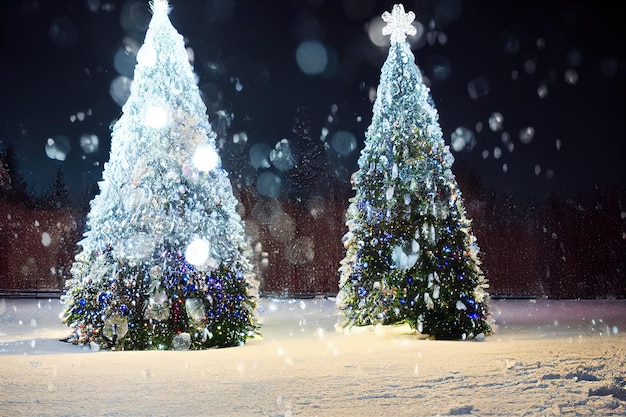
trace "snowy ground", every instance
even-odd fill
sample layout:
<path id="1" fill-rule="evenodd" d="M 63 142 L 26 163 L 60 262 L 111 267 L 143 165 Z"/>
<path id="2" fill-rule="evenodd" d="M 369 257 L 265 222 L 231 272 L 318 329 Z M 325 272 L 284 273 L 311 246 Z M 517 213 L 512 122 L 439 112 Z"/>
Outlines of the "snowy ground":
<path id="1" fill-rule="evenodd" d="M 493 300 L 491 308 L 498 325 L 497 333 L 481 342 L 432 341 L 404 333 L 402 328 L 366 329 L 348 334 L 335 332 L 337 317 L 333 300 L 320 298 L 305 300 L 260 300 L 259 315 L 263 323 L 263 337 L 236 348 L 187 352 L 95 352 L 57 341 L 69 333 L 57 317 L 62 308 L 58 299 L 27 300 L 0 298 L 0 416 L 142 416 L 424 416 L 449 415 L 498 416 L 551 416 L 626 415 L 626 301 Z"/>

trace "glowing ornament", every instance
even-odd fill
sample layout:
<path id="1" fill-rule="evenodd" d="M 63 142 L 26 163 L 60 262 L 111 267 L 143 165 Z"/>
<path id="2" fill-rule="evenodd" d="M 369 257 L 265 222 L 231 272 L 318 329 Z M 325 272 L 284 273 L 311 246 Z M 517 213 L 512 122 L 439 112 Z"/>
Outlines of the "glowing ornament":
<path id="1" fill-rule="evenodd" d="M 152 297 L 149 304 L 146 306 L 145 313 L 145 318 L 150 319 L 161 321 L 169 319 L 170 310 L 168 302 L 161 303 L 153 302 Z"/>
<path id="2" fill-rule="evenodd" d="M 429 293 L 424 293 L 424 299 L 427 309 L 431 310 L 434 309 L 434 303 Z"/>
<path id="3" fill-rule="evenodd" d="M 189 349 L 191 345 L 191 337 L 189 333 L 184 332 L 174 336 L 172 342 L 172 346 L 173 350 L 189 350 Z"/>
<path id="4" fill-rule="evenodd" d="M 212 170 L 218 166 L 220 162 L 220 159 L 216 151 L 212 146 L 208 145 L 202 145 L 197 148 L 193 156 L 192 161 L 193 165 L 199 170 L 203 172 L 208 172 Z"/>
<path id="5" fill-rule="evenodd" d="M 393 186 L 392 186 L 388 188 L 386 192 L 386 199 L 389 201 L 393 198 L 395 189 L 394 188 Z"/>
<path id="6" fill-rule="evenodd" d="M 414 239 L 410 244 L 400 245 L 395 246 L 392 252 L 392 260 L 397 268 L 403 270 L 407 270 L 413 267 L 417 262 L 419 256 L 420 248 L 419 243 Z"/>
<path id="7" fill-rule="evenodd" d="M 200 239 L 196 239 L 190 242 L 185 253 L 185 257 L 188 263 L 192 264 L 190 265 L 200 266 L 204 265 L 207 261 L 209 257 L 210 249 L 209 244 L 204 240 Z"/>
<path id="8" fill-rule="evenodd" d="M 149 299 L 149 302 L 145 309 L 145 316 L 147 319 L 160 320 L 158 321 L 166 320 L 169 316 L 170 310 L 170 306 L 168 298 L 164 291 L 154 293 Z"/>
<path id="9" fill-rule="evenodd" d="M 204 304 L 202 300 L 197 298 L 189 298 L 185 300 L 185 306 L 187 314 L 189 318 L 196 322 L 202 322 L 206 314 Z"/>
<path id="10" fill-rule="evenodd" d="M 202 334 L 202 342 L 206 342 L 208 340 L 206 339 L 211 339 L 213 338 L 213 334 L 206 328 L 204 328 Z"/>
<path id="11" fill-rule="evenodd" d="M 128 323 L 127 318 L 119 314 L 113 314 L 112 316 L 105 320 L 103 331 L 104 336 L 108 338 L 112 343 L 115 343 L 126 335 L 128 331 Z"/>
<path id="12" fill-rule="evenodd" d="M 145 125 L 152 128 L 159 129 L 163 128 L 167 123 L 168 119 L 166 110 L 161 107 L 155 106 L 151 106 L 146 109 L 144 116 L 144 121 Z"/>
<path id="13" fill-rule="evenodd" d="M 382 20 L 388 24 L 382 29 L 382 35 L 390 35 L 390 39 L 391 43 L 400 43 L 405 41 L 407 35 L 413 36 L 418 32 L 412 24 L 415 19 L 415 14 L 412 12 L 405 13 L 404 6 L 401 4 L 397 4 L 393 6 L 391 13 L 385 11 L 382 15 Z"/>

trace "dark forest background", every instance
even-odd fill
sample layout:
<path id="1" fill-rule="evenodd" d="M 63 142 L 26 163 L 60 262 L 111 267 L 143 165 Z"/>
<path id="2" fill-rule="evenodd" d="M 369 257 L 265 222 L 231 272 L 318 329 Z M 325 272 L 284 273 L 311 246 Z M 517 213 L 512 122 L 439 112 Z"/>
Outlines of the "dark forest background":
<path id="1" fill-rule="evenodd" d="M 477 169 L 458 161 L 453 169 L 462 191 L 469 218 L 473 219 L 473 229 L 481 249 L 482 268 L 490 282 L 492 296 L 511 297 L 540 297 L 573 299 L 626 298 L 626 240 L 624 196 L 626 191 L 624 182 L 565 199 L 554 194 L 545 199 L 535 199 L 496 192 L 484 186 Z M 235 193 L 240 202 L 239 211 L 244 219 L 263 293 L 290 296 L 331 295 L 337 292 L 338 265 L 344 254 L 341 239 L 346 230 L 344 216 L 352 191 L 348 181 L 333 171 L 327 150 L 311 137 L 305 109 L 299 109 L 294 120 L 293 141 L 300 157 L 298 167 L 291 170 L 287 177 L 287 188 L 277 200 L 259 195 L 254 185 L 245 180 L 237 154 L 241 149 L 222 148 L 223 167 L 229 171 Z M 34 193 L 19 175 L 14 154 L 10 147 L 0 158 L 0 289 L 12 291 L 60 291 L 67 276 L 83 233 L 90 200 L 97 190 L 88 190 L 81 196 L 70 196 L 60 168 L 44 193 Z"/>

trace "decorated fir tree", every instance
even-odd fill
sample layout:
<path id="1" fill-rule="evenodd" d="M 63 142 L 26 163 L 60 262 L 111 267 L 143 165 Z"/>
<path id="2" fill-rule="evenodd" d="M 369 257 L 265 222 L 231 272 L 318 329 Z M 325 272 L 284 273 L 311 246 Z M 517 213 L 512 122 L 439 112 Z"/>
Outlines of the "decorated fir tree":
<path id="1" fill-rule="evenodd" d="M 408 323 L 419 332 L 441 339 L 473 338 L 490 332 L 486 308 L 488 285 L 479 266 L 478 250 L 452 169 L 453 157 L 443 140 L 437 113 L 405 37 L 416 33 L 412 24 L 415 16 L 412 12 L 406 13 L 402 5 L 395 5 L 391 13 L 385 12 L 382 17 L 386 24 L 382 33 L 391 36 L 390 48 L 381 72 L 381 77 L 373 110 L 373 120 L 366 133 L 365 145 L 358 162 L 359 170 L 353 174 L 352 181 L 356 195 L 352 198 L 346 215 L 348 231 L 344 238 L 346 257 L 341 261 L 338 304 L 345 315 L 345 326 Z"/>
<path id="2" fill-rule="evenodd" d="M 243 344 L 257 327 L 254 315 L 254 300 L 251 294 L 252 269 L 247 259 L 243 224 L 236 210 L 237 203 L 226 173 L 221 167 L 215 147 L 215 135 L 210 126 L 182 37 L 171 25 L 167 0 L 152 0 L 153 13 L 144 42 L 137 55 L 137 64 L 129 98 L 123 109 L 123 114 L 113 127 L 110 160 L 105 166 L 99 194 L 92 200 L 84 239 L 80 243 L 83 249 L 74 262 L 63 299 L 66 305 L 64 320 L 75 330 L 68 340 L 77 343 L 92 343 L 116 349 L 198 349 Z"/>

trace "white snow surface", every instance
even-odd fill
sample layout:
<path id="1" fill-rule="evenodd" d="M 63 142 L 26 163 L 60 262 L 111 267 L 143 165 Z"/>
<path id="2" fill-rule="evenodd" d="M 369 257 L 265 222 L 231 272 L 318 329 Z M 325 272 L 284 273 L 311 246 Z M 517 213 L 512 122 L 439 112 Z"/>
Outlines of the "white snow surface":
<path id="1" fill-rule="evenodd" d="M 626 416 L 626 300 L 565 301 L 545 300 L 492 300 L 491 307 L 497 332 L 483 341 L 433 341 L 412 333 L 405 325 L 337 331 L 336 325 L 340 319 L 333 298 L 291 299 L 261 298 L 258 309 L 262 336 L 252 339 L 244 347 L 182 352 L 167 351 L 113 352 L 71 345 L 58 341 L 69 333 L 58 317 L 63 308 L 58 299 L 0 299 L 0 416 L 100 416 L 433 416 L 456 415 L 489 416 L 588 416 Z"/>

